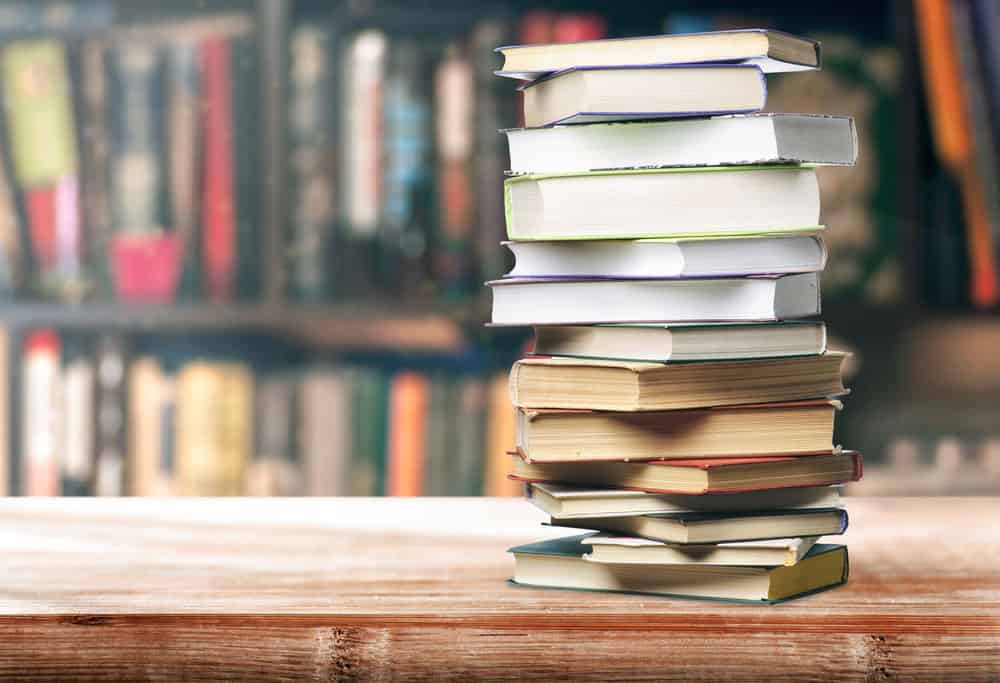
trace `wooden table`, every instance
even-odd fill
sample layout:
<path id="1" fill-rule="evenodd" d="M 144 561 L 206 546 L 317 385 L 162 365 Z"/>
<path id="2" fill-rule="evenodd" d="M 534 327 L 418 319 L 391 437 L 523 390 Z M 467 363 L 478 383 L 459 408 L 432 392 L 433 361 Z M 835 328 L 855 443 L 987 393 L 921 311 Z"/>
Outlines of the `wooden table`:
<path id="1" fill-rule="evenodd" d="M 852 575 L 846 587 L 775 607 L 730 605 L 640 597 L 519 588 L 504 583 L 513 570 L 508 545 L 564 532 L 537 526 L 543 516 L 524 501 L 459 499 L 230 499 L 226 500 L 88 499 L 7 499 L 0 502 L 0 676 L 51 679 L 330 679 L 607 678 L 769 680 L 1000 680 L 1000 498 L 901 499 L 849 498 Z"/>

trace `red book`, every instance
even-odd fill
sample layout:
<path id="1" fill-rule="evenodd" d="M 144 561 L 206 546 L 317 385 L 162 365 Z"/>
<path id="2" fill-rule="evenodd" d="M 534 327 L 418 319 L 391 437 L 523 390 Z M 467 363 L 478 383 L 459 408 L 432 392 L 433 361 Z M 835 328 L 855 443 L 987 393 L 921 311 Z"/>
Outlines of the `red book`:
<path id="1" fill-rule="evenodd" d="M 560 15 L 553 27 L 554 38 L 553 42 L 575 42 L 602 39 L 606 37 L 606 23 L 602 16 L 595 13 L 571 13 Z"/>
<path id="2" fill-rule="evenodd" d="M 42 329 L 27 334 L 24 342 L 23 361 L 22 411 L 20 455 L 22 460 L 21 471 L 21 494 L 31 496 L 58 496 L 61 490 L 59 470 L 59 420 L 61 415 L 59 401 L 60 357 L 61 351 L 60 339 L 54 330 Z"/>
<path id="3" fill-rule="evenodd" d="M 54 187 L 42 187 L 26 190 L 24 194 L 32 251 L 41 272 L 46 273 L 50 272 L 55 268 L 57 251 L 56 246 L 56 204 L 55 197 L 56 193 Z"/>
<path id="4" fill-rule="evenodd" d="M 231 99 L 231 70 L 229 45 L 223 38 L 210 38 L 203 43 L 200 50 L 204 124 L 202 221 L 203 231 L 203 270 L 209 297 L 215 300 L 227 300 L 232 296 L 235 259 L 235 231 Z"/>
<path id="5" fill-rule="evenodd" d="M 741 492 L 791 487 L 822 486 L 857 481 L 862 477 L 862 458 L 859 452 L 843 451 L 816 455 L 669 460 L 646 462 L 600 462 L 528 463 L 520 457 L 514 457 L 510 478 L 523 481 L 587 485 L 661 493 L 702 494 Z"/>

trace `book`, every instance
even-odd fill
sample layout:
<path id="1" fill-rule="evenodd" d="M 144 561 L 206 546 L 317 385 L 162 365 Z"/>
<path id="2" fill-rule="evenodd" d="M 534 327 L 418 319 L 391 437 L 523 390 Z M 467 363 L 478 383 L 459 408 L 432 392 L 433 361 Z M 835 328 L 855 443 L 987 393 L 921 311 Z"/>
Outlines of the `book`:
<path id="1" fill-rule="evenodd" d="M 257 35 L 234 36 L 228 43 L 231 55 L 230 77 L 232 180 L 234 226 L 234 266 L 232 290 L 236 299 L 256 302 L 262 289 L 263 251 L 261 247 L 264 236 L 259 218 L 261 177 L 260 170 L 260 127 L 258 107 L 261 77 L 260 54 Z"/>
<path id="2" fill-rule="evenodd" d="M 704 66 L 685 65 L 675 66 L 628 68 L 573 68 L 538 79 L 523 87 L 525 126 L 529 127 L 667 118 L 688 116 L 755 112 L 763 109 L 766 101 L 766 82 L 762 71 L 754 66 Z"/>
<path id="3" fill-rule="evenodd" d="M 388 431 L 388 460 L 386 494 L 392 496 L 417 496 L 422 494 L 426 457 L 425 447 L 429 398 L 429 382 L 426 376 L 416 372 L 404 372 L 394 376 L 390 389 Z"/>
<path id="4" fill-rule="evenodd" d="M 487 283 L 492 291 L 492 325 L 513 326 L 565 325 L 597 323 L 672 322 L 676 323 L 709 322 L 776 321 L 815 316 L 820 312 L 819 277 L 815 272 L 771 278 L 667 279 L 568 279 L 508 278 Z"/>
<path id="5" fill-rule="evenodd" d="M 528 463 L 523 458 L 514 456 L 511 477 L 520 481 L 605 486 L 611 488 L 624 488 L 659 493 L 708 494 L 750 491 L 802 486 L 815 487 L 857 481 L 861 476 L 862 461 L 859 453 L 850 450 L 826 455 L 723 458 L 700 460 L 670 460 L 643 462 Z"/>
<path id="6" fill-rule="evenodd" d="M 759 603 L 773 603 L 807 595 L 843 584 L 848 580 L 849 564 L 847 548 L 841 545 L 816 544 L 802 560 L 792 566 L 766 567 L 733 567 L 613 564 L 588 561 L 583 557 L 590 552 L 590 546 L 582 542 L 585 536 L 575 536 L 522 545 L 509 549 L 515 559 L 514 585 L 627 593 Z"/>
<path id="7" fill-rule="evenodd" d="M 815 168 L 785 165 L 781 166 L 742 166 L 598 171 L 579 174 L 540 174 L 515 176 L 504 181 L 508 238 L 512 240 L 598 239 L 694 237 L 815 231 L 819 224 L 819 194 Z"/>
<path id="8" fill-rule="evenodd" d="M 81 75 L 80 80 L 81 142 L 80 147 L 81 211 L 86 230 L 86 260 L 94 275 L 97 287 L 103 295 L 113 291 L 113 277 L 109 256 L 113 233 L 110 185 L 107 170 L 110 166 L 109 105 L 107 46 L 101 38 L 85 40 L 80 50 Z"/>
<path id="9" fill-rule="evenodd" d="M 620 536 L 599 533 L 586 538 L 581 541 L 592 549 L 584 558 L 593 562 L 617 564 L 681 564 L 747 566 L 791 566 L 800 561 L 816 543 L 817 537 L 810 537 L 731 542 L 703 545 L 680 545 L 640 538 Z"/>
<path id="10" fill-rule="evenodd" d="M 19 452 L 21 460 L 21 494 L 29 496 L 57 496 L 61 493 L 59 454 L 61 440 L 60 415 L 62 402 L 60 357 L 62 343 L 56 332 L 48 329 L 39 329 L 31 332 L 24 340 L 22 357 L 21 442 Z"/>
<path id="11" fill-rule="evenodd" d="M 699 511 L 704 512 L 739 512 L 786 509 L 832 508 L 840 506 L 840 486 L 802 487 L 718 494 L 707 496 L 676 494 L 654 494 L 635 490 L 598 488 L 551 483 L 531 483 L 526 486 L 526 494 L 529 501 L 552 517 L 557 522 L 563 519 L 628 516 L 632 515 Z"/>
<path id="12" fill-rule="evenodd" d="M 812 509 L 806 510 L 787 509 L 779 511 L 728 513 L 687 512 L 600 518 L 580 518 L 559 520 L 558 526 L 588 529 L 678 544 L 704 544 L 810 536 L 837 535 L 845 532 L 848 525 L 848 515 L 845 509 Z"/>
<path id="13" fill-rule="evenodd" d="M 455 443 L 454 449 L 455 457 L 449 483 L 449 492 L 454 495 L 471 496 L 482 496 L 484 469 L 483 448 L 486 426 L 487 386 L 480 377 L 470 376 L 458 380 L 454 433 Z M 444 430 L 450 430 L 451 426 L 445 423 Z"/>
<path id="14" fill-rule="evenodd" d="M 540 75 L 583 66 L 636 66 L 709 62 L 755 64 L 768 73 L 820 68 L 821 54 L 819 43 L 780 32 L 759 29 L 587 41 L 559 44 L 504 46 L 496 49 L 505 57 L 503 67 L 496 75 L 522 79 L 536 78 Z"/>
<path id="15" fill-rule="evenodd" d="M 299 442 L 305 477 L 307 496 L 333 496 L 344 495 L 349 492 L 349 461 L 351 408 L 350 403 L 350 386 L 347 375 L 338 369 L 320 367 L 308 370 L 300 383 L 300 411 Z"/>
<path id="16" fill-rule="evenodd" d="M 832 441 L 835 412 L 841 407 L 837 401 L 807 401 L 794 403 L 773 403 L 750 406 L 622 413 L 597 411 L 537 410 L 518 410 L 516 446 L 527 462 L 631 461 L 778 454 L 830 453 L 834 450 Z M 760 424 L 766 424 L 768 429 L 758 429 Z"/>
<path id="17" fill-rule="evenodd" d="M 169 224 L 177 240 L 180 263 L 173 264 L 179 293 L 186 298 L 193 297 L 197 291 L 200 250 L 196 240 L 200 226 L 200 175 L 198 171 L 202 138 L 200 119 L 201 100 L 199 50 L 197 45 L 185 42 L 167 46 L 165 57 L 169 107 L 167 113 L 167 138 L 168 142 L 167 177 L 170 215 Z"/>
<path id="18" fill-rule="evenodd" d="M 177 374 L 176 423 L 176 477 L 179 495 L 214 496 L 242 495 L 245 490 L 245 479 L 253 441 L 253 375 L 244 363 L 193 361 L 185 364 Z"/>
<path id="19" fill-rule="evenodd" d="M 128 403 L 128 381 L 129 347 L 126 337 L 119 333 L 107 333 L 99 336 L 96 342 L 97 391 L 95 416 L 96 424 L 96 455 L 94 493 L 98 496 L 122 496 L 125 492 L 125 461 L 128 448 L 128 424 L 126 410 Z"/>
<path id="20" fill-rule="evenodd" d="M 449 494 L 456 473 L 454 463 L 456 452 L 453 447 L 456 430 L 453 419 L 457 412 L 457 401 L 456 386 L 450 377 L 436 373 L 429 376 L 429 383 L 424 451 L 425 461 L 421 494 L 431 496 L 441 496 Z"/>
<path id="21" fill-rule="evenodd" d="M 514 254 L 515 266 L 504 277 L 586 279 L 613 278 L 692 278 L 782 274 L 821 271 L 827 258 L 823 240 L 815 234 L 710 239 L 670 240 L 611 240 L 546 242 L 538 241 L 503 243 Z"/>
<path id="22" fill-rule="evenodd" d="M 298 431 L 295 424 L 297 401 L 295 380 L 285 375 L 277 374 L 263 377 L 257 381 L 255 396 L 255 448 L 247 475 L 247 494 L 253 496 L 292 496 L 303 495 L 305 488 L 304 474 L 294 440 Z"/>
<path id="23" fill-rule="evenodd" d="M 138 496 L 153 496 L 164 495 L 168 492 L 172 471 L 162 471 L 163 459 L 161 451 L 163 447 L 163 390 L 167 380 L 159 362 L 154 356 L 140 356 L 131 362 L 128 371 L 128 430 L 127 472 L 128 478 L 127 493 Z"/>
<path id="24" fill-rule="evenodd" d="M 5 326 L 0 326 L 0 496 L 8 496 L 14 494 L 18 479 L 15 472 L 16 461 L 12 454 L 16 452 L 15 427 L 13 418 L 16 401 L 11 399 L 18 394 L 17 372 L 11 370 L 20 367 L 20 358 L 11 357 L 17 347 L 15 333 Z"/>
<path id="25" fill-rule="evenodd" d="M 722 166 L 787 163 L 853 165 L 857 159 L 857 133 L 851 117 L 772 113 L 758 113 L 660 121 L 594 124 L 586 126 L 559 126 L 548 128 L 511 129 L 504 131 L 509 145 L 511 171 L 516 174 L 547 173 L 557 174 L 603 170 L 657 167 Z"/>
<path id="26" fill-rule="evenodd" d="M 506 373 L 498 373 L 489 380 L 487 388 L 487 417 L 484 459 L 485 459 L 482 489 L 482 494 L 488 496 L 513 496 L 520 495 L 523 487 L 506 476 L 509 463 L 507 451 L 516 440 L 516 411 L 511 405 L 509 395 L 509 381 Z"/>
<path id="27" fill-rule="evenodd" d="M 352 441 L 352 456 L 350 466 L 352 495 L 367 496 L 384 495 L 386 487 L 386 455 L 388 396 L 388 378 L 380 369 L 360 367 L 352 369 L 351 427 Z"/>
<path id="28" fill-rule="evenodd" d="M 846 392 L 841 380 L 841 366 L 847 355 L 836 351 L 817 356 L 675 364 L 664 364 L 618 361 L 559 358 L 526 358 L 515 362 L 510 375 L 510 399 L 514 405 L 523 408 L 551 408 L 630 411 L 670 410 L 730 405 L 742 405 L 837 396 Z"/>
<path id="29" fill-rule="evenodd" d="M 792 321 L 777 324 L 635 325 L 547 326 L 536 328 L 534 355 L 660 362 L 682 362 L 716 360 L 731 360 L 823 354 L 827 349 L 826 326 L 821 322 Z"/>
<path id="30" fill-rule="evenodd" d="M 95 401 L 96 379 L 95 364 L 91 349 L 79 338 L 70 337 L 66 340 L 61 383 L 62 389 L 62 427 L 59 432 L 61 440 L 60 452 L 61 488 L 63 495 L 72 496 L 89 495 L 91 491 L 95 461 L 94 454 Z"/>

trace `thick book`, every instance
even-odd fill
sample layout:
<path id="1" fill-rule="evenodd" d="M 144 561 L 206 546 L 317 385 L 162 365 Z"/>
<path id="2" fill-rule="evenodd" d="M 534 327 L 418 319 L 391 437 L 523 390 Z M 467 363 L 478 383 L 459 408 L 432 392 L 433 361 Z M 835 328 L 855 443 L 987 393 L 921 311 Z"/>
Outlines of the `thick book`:
<path id="1" fill-rule="evenodd" d="M 534 587 L 542 587 L 693 598 L 756 603 L 773 603 L 807 595 L 843 584 L 848 580 L 849 566 L 847 547 L 840 545 L 816 544 L 802 560 L 791 566 L 767 567 L 697 567 L 665 565 L 610 564 L 585 560 L 591 546 L 583 543 L 584 536 L 575 536 L 517 546 L 508 550 L 516 557 L 513 584 Z"/>
<path id="2" fill-rule="evenodd" d="M 732 493 L 723 493 L 707 496 L 676 494 L 657 494 L 625 489 L 613 489 L 550 483 L 530 483 L 525 487 L 528 500 L 558 522 L 564 519 L 629 516 L 633 515 L 687 512 L 740 512 L 787 509 L 835 508 L 840 506 L 840 486 L 801 487 Z"/>
<path id="3" fill-rule="evenodd" d="M 827 349 L 826 326 L 821 322 L 793 321 L 782 323 L 704 324 L 674 325 L 601 325 L 545 326 L 536 328 L 534 355 L 660 362 L 683 362 L 717 360 L 734 360 L 823 354 Z"/>
<path id="4" fill-rule="evenodd" d="M 730 542 L 702 545 L 682 545 L 640 538 L 598 533 L 585 538 L 582 542 L 591 548 L 585 559 L 594 562 L 617 564 L 644 564 L 659 565 L 663 564 L 740 566 L 792 566 L 803 558 L 816 543 L 817 536 L 807 537 Z"/>
<path id="5" fill-rule="evenodd" d="M 820 214 L 820 200 L 815 168 L 786 165 L 771 165 L 602 171 L 574 174 L 542 174 L 515 176 L 504 181 L 508 238 L 515 240 L 602 239 L 725 236 L 810 231 L 818 230 Z"/>
<path id="6" fill-rule="evenodd" d="M 306 494 L 313 496 L 336 496 L 349 494 L 350 488 L 350 457 L 351 389 L 348 376 L 340 370 L 321 366 L 307 370 L 300 384 L 298 439 L 303 464 Z"/>
<path id="7" fill-rule="evenodd" d="M 614 169 L 792 163 L 832 165 L 853 165 L 857 158 L 857 134 L 851 117 L 802 114 L 758 113 L 673 120 L 513 129 L 505 130 L 510 152 L 510 170 L 515 174 L 538 173 L 567 173 Z"/>
<path id="8" fill-rule="evenodd" d="M 561 483 L 631 489 L 659 493 L 706 494 L 749 491 L 804 486 L 825 486 L 859 480 L 863 471 L 861 455 L 851 450 L 826 455 L 725 458 L 698 460 L 665 460 L 649 462 L 530 463 L 515 455 L 510 476 L 519 481 Z"/>
<path id="9" fill-rule="evenodd" d="M 532 45 L 503 46 L 496 49 L 504 56 L 504 64 L 498 75 L 521 79 L 532 79 L 544 74 L 582 66 L 634 66 L 693 63 L 732 63 L 755 64 L 768 73 L 820 68 L 821 61 L 820 43 L 773 30 L 745 29 L 744 30 L 683 34 Z"/>
<path id="10" fill-rule="evenodd" d="M 806 401 L 802 402 L 663 411 L 625 412 L 558 410 L 518 410 L 516 446 L 527 462 L 630 461 L 782 454 L 829 453 L 833 451 L 833 431 L 835 414 L 840 406 L 836 401 Z M 766 423 L 767 429 L 756 428 Z"/>
<path id="11" fill-rule="evenodd" d="M 492 291 L 492 324 L 514 326 L 564 325 L 598 323 L 672 322 L 677 323 L 713 322 L 775 321 L 816 316 L 820 311 L 820 282 L 817 272 L 775 277 L 700 279 L 590 279 L 508 278 L 487 283 Z"/>
<path id="12" fill-rule="evenodd" d="M 588 529 L 678 544 L 703 544 L 811 536 L 838 535 L 847 531 L 848 517 L 845 508 L 800 510 L 790 509 L 778 511 L 733 513 L 723 512 L 714 513 L 692 512 L 642 515 L 607 518 L 579 518 L 558 521 L 559 526 Z"/>
<path id="13" fill-rule="evenodd" d="M 576 68 L 560 72 L 533 82 L 523 88 L 524 122 L 527 127 L 551 126 L 558 124 L 582 124 L 706 115 L 759 112 L 766 104 L 766 84 L 763 72 L 755 66 L 729 66 L 676 66 L 629 68 Z"/>
<path id="14" fill-rule="evenodd" d="M 422 494 L 426 458 L 425 441 L 429 408 L 429 393 L 430 385 L 427 376 L 416 372 L 404 372 L 395 376 L 390 387 L 388 429 L 388 459 L 386 493 L 391 496 L 417 496 Z"/>
<path id="15" fill-rule="evenodd" d="M 523 408 L 554 408 L 583 410 L 650 411 L 752 404 L 832 397 L 846 393 L 841 378 L 841 366 L 847 354 L 840 352 L 829 352 L 824 355 L 750 360 L 671 364 L 561 358 L 524 358 L 514 363 L 510 375 L 510 398 L 514 405 Z"/>
<path id="16" fill-rule="evenodd" d="M 819 235 L 802 234 L 712 239 L 656 240 L 599 240 L 578 242 L 562 241 L 504 242 L 515 258 L 515 267 L 504 277 L 541 278 L 637 278 L 692 278 L 783 274 L 822 271 L 826 260 L 826 249 Z"/>

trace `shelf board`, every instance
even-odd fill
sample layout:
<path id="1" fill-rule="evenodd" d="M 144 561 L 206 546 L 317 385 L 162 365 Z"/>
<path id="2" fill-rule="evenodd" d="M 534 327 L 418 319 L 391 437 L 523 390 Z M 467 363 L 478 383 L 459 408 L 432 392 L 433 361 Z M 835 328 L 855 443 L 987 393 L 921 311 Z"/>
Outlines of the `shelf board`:
<path id="1" fill-rule="evenodd" d="M 318 306 L 202 303 L 161 305 L 154 304 L 98 303 L 64 304 L 38 302 L 12 302 L 0 304 L 0 324 L 21 327 L 52 327 L 75 330 L 123 330 L 135 332 L 197 332 L 258 331 L 284 334 L 311 344 L 341 348 L 387 348 L 424 351 L 447 352 L 459 350 L 466 344 L 461 322 L 468 319 L 468 310 L 378 301 L 362 301 L 350 303 Z"/>

